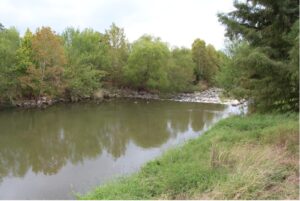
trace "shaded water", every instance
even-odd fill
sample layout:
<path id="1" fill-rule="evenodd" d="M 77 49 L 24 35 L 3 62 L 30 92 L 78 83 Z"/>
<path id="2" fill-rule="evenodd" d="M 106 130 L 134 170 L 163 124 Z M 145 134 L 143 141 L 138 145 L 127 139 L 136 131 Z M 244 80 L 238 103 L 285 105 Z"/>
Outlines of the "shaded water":
<path id="1" fill-rule="evenodd" d="M 239 113 L 238 108 L 222 105 L 214 104 L 184 103 L 167 101 L 115 100 L 110 102 L 98 104 L 92 103 L 61 105 L 56 105 L 45 110 L 15 110 L 17 109 L 0 111 L 0 199 L 74 199 L 73 192 L 86 192 L 97 185 L 101 184 L 112 178 L 137 171 L 144 163 L 158 156 L 170 146 L 181 143 L 188 139 L 198 136 L 211 125 L 220 119 L 234 113 Z"/>

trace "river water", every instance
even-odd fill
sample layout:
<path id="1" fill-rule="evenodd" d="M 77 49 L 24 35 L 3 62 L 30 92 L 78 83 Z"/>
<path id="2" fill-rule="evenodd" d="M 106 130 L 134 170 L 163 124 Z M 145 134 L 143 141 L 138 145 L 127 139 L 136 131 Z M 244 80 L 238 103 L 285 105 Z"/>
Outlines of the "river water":
<path id="1" fill-rule="evenodd" d="M 74 199 L 74 192 L 85 193 L 97 185 L 102 184 L 117 177 L 135 172 L 148 161 L 160 155 L 168 148 L 200 135 L 217 121 L 230 115 L 240 113 L 239 108 L 230 106 L 216 104 L 188 103 L 169 101 L 155 101 L 119 99 L 98 104 L 94 103 L 62 104 L 53 106 L 44 110 L 34 109 L 9 109 L 0 111 L 0 199 Z"/>

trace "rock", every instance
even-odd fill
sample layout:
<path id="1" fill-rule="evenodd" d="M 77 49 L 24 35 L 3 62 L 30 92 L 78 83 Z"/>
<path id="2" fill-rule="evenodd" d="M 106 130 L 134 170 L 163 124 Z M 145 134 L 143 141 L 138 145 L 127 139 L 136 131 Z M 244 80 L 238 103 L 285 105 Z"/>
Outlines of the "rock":
<path id="1" fill-rule="evenodd" d="M 40 98 L 42 100 L 40 101 L 46 102 L 47 101 L 47 97 L 45 96 L 44 96 Z"/>
<path id="2" fill-rule="evenodd" d="M 170 100 L 172 100 L 184 102 L 196 102 L 215 103 L 222 103 L 219 97 L 220 93 L 222 93 L 222 89 L 215 88 L 211 88 L 204 91 L 199 92 L 187 93 L 182 93 L 177 96 L 174 96 L 176 97 Z"/>
<path id="3" fill-rule="evenodd" d="M 38 105 L 37 104 L 35 101 L 30 101 L 29 105 L 30 107 L 34 107 Z"/>
<path id="4" fill-rule="evenodd" d="M 50 100 L 48 100 L 47 104 L 50 105 L 52 105 L 54 101 L 53 102 L 51 98 Z"/>
<path id="5" fill-rule="evenodd" d="M 24 107 L 31 107 L 31 102 L 29 101 L 25 101 L 23 104 Z"/>
<path id="6" fill-rule="evenodd" d="M 114 96 L 108 93 L 105 93 L 103 96 L 104 99 L 110 99 L 108 98 L 112 97 Z"/>
<path id="7" fill-rule="evenodd" d="M 241 103 L 237 100 L 233 100 L 231 104 L 233 106 L 237 106 Z"/>
<path id="8" fill-rule="evenodd" d="M 71 98 L 71 102 L 78 102 L 79 98 L 77 97 L 72 96 Z"/>
<path id="9" fill-rule="evenodd" d="M 100 98 L 100 100 L 104 98 L 104 90 L 100 89 L 98 90 L 93 93 L 93 97 L 94 99 L 99 100 Z"/>

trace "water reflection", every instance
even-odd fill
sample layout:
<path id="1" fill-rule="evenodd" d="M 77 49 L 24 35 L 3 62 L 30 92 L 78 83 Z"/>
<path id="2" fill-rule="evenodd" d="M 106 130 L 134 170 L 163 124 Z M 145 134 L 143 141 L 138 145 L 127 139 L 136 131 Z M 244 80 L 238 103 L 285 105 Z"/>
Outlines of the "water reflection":
<path id="1" fill-rule="evenodd" d="M 36 175 L 40 174 L 49 176 L 58 174 L 62 168 L 68 164 L 75 166 L 84 165 L 87 161 L 98 160 L 103 153 L 108 154 L 115 162 L 119 159 L 126 159 L 126 155 L 131 144 L 134 144 L 133 152 L 137 154 L 142 154 L 147 150 L 161 147 L 173 139 L 178 141 L 181 135 L 194 135 L 201 131 L 215 120 L 228 112 L 226 106 L 213 104 L 183 103 L 164 101 L 153 101 L 149 102 L 139 100 L 137 104 L 130 100 L 116 100 L 111 102 L 100 104 L 89 104 L 57 105 L 45 110 L 9 110 L 0 112 L 0 183 L 4 178 L 19 177 L 23 177 L 27 174 L 32 173 Z M 128 161 L 122 163 L 129 164 L 132 162 Z M 98 172 L 102 168 L 98 166 Z M 64 199 L 64 197 L 60 197 L 57 199 Z M 85 171 L 80 174 L 86 174 Z"/>

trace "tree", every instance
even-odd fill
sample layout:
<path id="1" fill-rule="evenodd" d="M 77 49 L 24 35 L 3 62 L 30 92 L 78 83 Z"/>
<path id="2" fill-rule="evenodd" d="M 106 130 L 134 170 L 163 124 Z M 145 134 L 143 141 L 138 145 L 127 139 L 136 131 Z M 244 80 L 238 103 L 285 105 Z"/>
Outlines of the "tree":
<path id="1" fill-rule="evenodd" d="M 16 56 L 16 50 L 18 49 L 20 41 L 19 33 L 18 32 L 15 28 L 11 28 L 7 29 L 6 28 L 2 28 L 0 31 L 0 58 L 1 56 L 0 64 L 0 68 L 2 69 L 6 69 L 10 68 L 16 64 L 17 63 Z"/>
<path id="2" fill-rule="evenodd" d="M 53 32 L 50 27 L 43 27 L 39 29 L 38 28 L 31 41 L 33 58 L 33 65 L 28 68 L 24 76 L 20 77 L 21 85 L 26 88 L 32 90 L 32 93 L 36 98 L 42 95 L 56 96 L 62 94 L 64 89 L 63 76 L 63 72 L 65 63 L 66 63 L 64 50 L 62 44 L 60 37 Z M 35 84 L 35 88 L 33 88 L 32 81 L 36 80 Z"/>
<path id="3" fill-rule="evenodd" d="M 64 44 L 68 60 L 66 69 L 65 76 L 67 83 L 67 89 L 68 95 L 72 97 L 75 96 L 79 97 L 82 96 L 87 96 L 92 94 L 94 90 L 100 88 L 101 84 L 100 82 L 106 74 L 105 70 L 109 64 L 106 54 L 108 48 L 106 43 L 105 38 L 102 34 L 91 29 L 86 29 L 82 31 L 72 28 L 68 28 L 63 32 L 62 36 L 64 40 Z"/>
<path id="4" fill-rule="evenodd" d="M 206 45 L 204 41 L 200 39 L 195 39 L 192 45 L 192 49 L 193 61 L 194 61 L 196 65 L 195 72 L 196 77 L 196 81 L 204 80 L 208 82 L 208 83 L 212 83 L 217 70 L 219 65 L 219 61 L 217 53 L 215 49 L 212 45 Z"/>
<path id="5" fill-rule="evenodd" d="M 19 34 L 15 28 L 11 28 L 7 29 L 3 27 L 3 25 L 2 24 L 0 31 L 0 86 L 0 99 L 9 99 L 11 102 L 17 95 L 18 97 L 17 81 L 17 77 L 15 73 L 16 65 L 17 67 L 16 50 L 17 50 L 19 46 L 20 40 Z"/>
<path id="6" fill-rule="evenodd" d="M 222 13 L 218 14 L 219 20 L 222 24 L 226 25 L 226 35 L 231 39 L 244 39 L 249 42 L 252 47 L 264 47 L 272 59 L 286 59 L 288 55 L 288 50 L 291 48 L 292 44 L 288 41 L 284 37 L 290 30 L 299 17 L 299 0 L 271 0 L 273 1 L 265 0 L 248 0 L 246 1 L 235 1 L 234 4 L 235 10 L 227 14 Z"/>
<path id="7" fill-rule="evenodd" d="M 90 65 L 94 69 L 101 70 L 105 70 L 110 63 L 106 57 L 108 47 L 104 35 L 92 29 L 85 29 L 82 31 L 72 28 L 68 28 L 62 33 L 62 37 L 64 41 L 64 45 L 66 52 L 68 60 L 68 64 L 77 66 L 80 65 Z"/>
<path id="8" fill-rule="evenodd" d="M 122 82 L 123 69 L 127 62 L 128 57 L 129 53 L 129 45 L 124 32 L 124 29 L 118 27 L 113 23 L 108 30 L 105 31 L 105 35 L 108 45 L 108 56 L 110 63 L 107 70 L 109 74 L 109 78 L 112 82 L 114 84 L 121 84 Z"/>
<path id="9" fill-rule="evenodd" d="M 240 95 L 251 98 L 254 102 L 258 109 L 263 110 L 277 109 L 282 110 L 299 110 L 299 77 L 294 75 L 299 74 L 299 69 L 294 66 L 299 66 L 299 62 L 293 55 L 299 55 L 299 49 L 295 48 L 298 42 L 299 28 L 298 24 L 299 12 L 299 0 L 289 0 L 285 1 L 277 0 L 272 1 L 264 0 L 249 0 L 244 2 L 235 1 L 234 6 L 237 9 L 227 14 L 219 14 L 219 20 L 227 27 L 226 35 L 231 39 L 246 41 L 250 45 L 247 47 L 243 47 L 241 52 L 237 53 L 232 64 L 232 68 L 236 68 L 239 73 L 243 75 L 243 80 L 240 76 L 238 83 L 243 91 Z M 229 84 L 232 81 L 228 80 Z"/>
<path id="10" fill-rule="evenodd" d="M 90 96 L 95 90 L 100 88 L 101 86 L 101 80 L 105 75 L 106 74 L 102 71 L 86 67 L 84 68 L 70 68 L 68 67 L 65 72 L 65 76 L 67 83 L 66 90 L 67 94 L 65 94 L 71 98 L 74 97 L 79 97 Z"/>
<path id="11" fill-rule="evenodd" d="M 221 57 L 220 53 L 217 52 L 213 45 L 210 44 L 206 46 L 206 49 L 208 57 L 208 78 L 209 76 L 208 80 L 212 83 L 213 83 L 217 72 L 219 69 L 222 63 L 220 62 L 222 62 L 220 57 Z"/>
<path id="12" fill-rule="evenodd" d="M 50 27 L 42 27 L 42 28 L 37 30 L 37 31 L 33 37 L 32 42 L 32 47 L 34 54 L 34 59 L 36 63 L 41 70 L 42 74 L 42 81 L 44 78 L 45 70 L 46 68 L 55 67 L 63 67 L 66 61 L 64 51 L 60 37 L 53 32 Z"/>
<path id="13" fill-rule="evenodd" d="M 216 79 L 219 86 L 226 90 L 229 94 L 241 99 L 244 98 L 249 98 L 244 96 L 247 92 L 247 90 L 243 87 L 248 85 L 249 84 L 247 80 L 246 79 L 247 75 L 246 71 L 242 70 L 244 66 L 240 63 L 244 58 L 248 56 L 249 50 L 249 45 L 245 42 L 239 42 L 235 41 L 237 42 L 228 43 L 226 49 L 228 55 L 228 59 L 225 60 L 224 64 L 220 69 L 219 73 L 217 73 Z"/>
<path id="14" fill-rule="evenodd" d="M 186 91 L 190 90 L 194 80 L 195 80 L 194 71 L 195 67 L 195 63 L 193 62 L 191 50 L 184 48 L 176 48 L 172 50 L 167 72 L 168 76 L 169 84 L 169 91 Z"/>
<path id="15" fill-rule="evenodd" d="M 205 71 L 206 67 L 208 64 L 208 58 L 205 45 L 206 46 L 204 41 L 199 39 L 195 39 L 192 45 L 192 49 L 193 61 L 195 62 L 196 66 L 195 70 L 196 80 L 197 82 L 202 79 L 206 79 L 204 71 Z"/>
<path id="16" fill-rule="evenodd" d="M 143 36 L 133 43 L 131 52 L 129 56 L 128 63 L 124 70 L 127 81 L 130 86 L 139 89 L 162 90 L 166 89 L 168 86 L 168 82 L 166 70 L 167 65 L 170 54 L 168 47 L 165 43 L 161 42 L 160 39 L 145 35 Z"/>
<path id="17" fill-rule="evenodd" d="M 32 66 L 34 63 L 34 58 L 32 46 L 33 33 L 32 35 L 32 33 L 28 28 L 25 33 L 23 38 L 21 40 L 21 44 L 16 53 L 17 53 L 18 67 L 19 74 L 24 74 L 29 66 Z"/>

